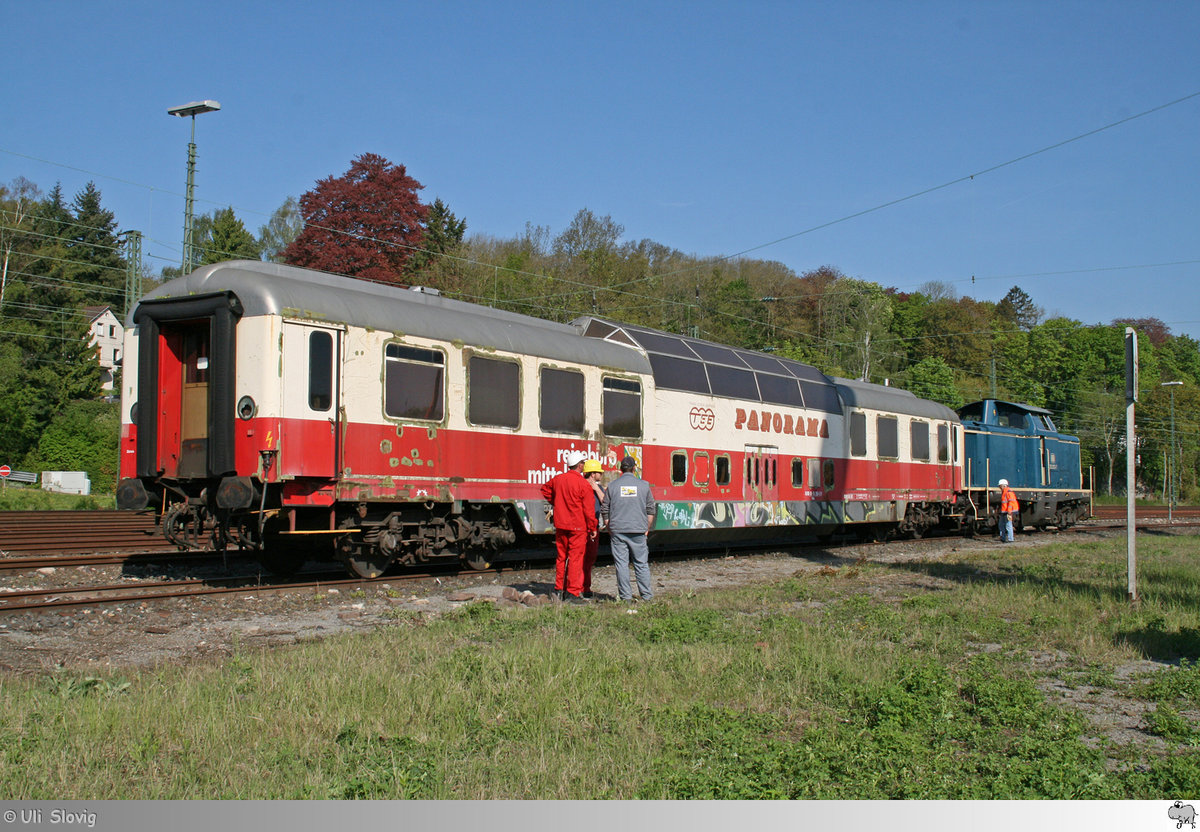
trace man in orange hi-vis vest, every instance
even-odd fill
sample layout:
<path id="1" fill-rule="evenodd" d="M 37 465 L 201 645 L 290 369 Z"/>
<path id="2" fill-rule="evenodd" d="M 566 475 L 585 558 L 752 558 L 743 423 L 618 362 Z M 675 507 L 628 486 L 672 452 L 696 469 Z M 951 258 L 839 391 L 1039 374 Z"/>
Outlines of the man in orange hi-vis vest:
<path id="1" fill-rule="evenodd" d="M 1019 504 L 1015 494 L 1011 489 L 1006 479 L 999 479 L 999 484 L 1001 491 L 999 527 L 1001 542 L 1014 542 L 1014 526 L 1017 512 L 1019 512 Z"/>

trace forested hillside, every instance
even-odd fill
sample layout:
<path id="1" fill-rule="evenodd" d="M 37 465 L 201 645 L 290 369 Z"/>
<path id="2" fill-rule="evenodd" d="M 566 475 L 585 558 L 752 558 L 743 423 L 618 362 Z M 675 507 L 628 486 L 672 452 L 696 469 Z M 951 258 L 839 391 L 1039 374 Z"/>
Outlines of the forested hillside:
<path id="1" fill-rule="evenodd" d="M 1014 285 L 999 303 L 962 297 L 954 284 L 930 282 L 913 291 L 899 291 L 862 276 L 846 276 L 832 263 L 799 274 L 781 263 L 761 259 L 706 257 L 680 252 L 661 242 L 632 239 L 615 219 L 582 208 L 561 232 L 530 224 L 514 239 L 474 233 L 439 199 L 428 205 L 415 198 L 421 186 L 402 167 L 367 153 L 342 178 L 329 177 L 298 201 L 289 198 L 255 238 L 229 208 L 196 219 L 202 262 L 260 256 L 372 279 L 430 286 L 457 298 L 566 322 L 586 313 L 784 355 L 816 365 L 828 374 L 896 385 L 953 407 L 988 395 L 1050 408 L 1060 429 L 1081 436 L 1085 466 L 1095 465 L 1098 493 L 1124 488 L 1124 327 L 1131 324 L 1140 332 L 1139 489 L 1147 495 L 1163 494 L 1170 455 L 1172 390 L 1180 498 L 1196 499 L 1200 448 L 1200 344 L 1151 318 L 1099 324 L 1046 317 L 1031 294 Z M 87 468 L 97 489 L 113 487 L 117 419 L 94 403 L 100 397 L 98 367 L 86 347 L 84 306 L 108 304 L 123 319 L 130 268 L 116 218 L 101 206 L 100 192 L 90 183 L 68 203 L 58 185 L 46 194 L 24 179 L 0 187 L 0 249 L 4 281 L 0 291 L 0 404 L 6 427 L 0 434 L 0 460 L 19 468 Z M 394 210 L 385 227 L 369 227 L 378 210 L 364 211 L 345 229 L 335 225 L 354 199 L 390 201 Z M 178 267 L 153 270 L 138 262 L 136 275 L 145 282 L 179 273 Z M 82 448 L 107 444 L 114 452 L 84 461 Z"/>

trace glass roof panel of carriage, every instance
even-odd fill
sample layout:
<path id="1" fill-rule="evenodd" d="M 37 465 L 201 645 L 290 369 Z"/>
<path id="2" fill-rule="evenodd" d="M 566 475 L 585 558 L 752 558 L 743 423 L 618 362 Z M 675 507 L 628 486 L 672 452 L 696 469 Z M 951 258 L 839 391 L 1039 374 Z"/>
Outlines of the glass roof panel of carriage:
<path id="1" fill-rule="evenodd" d="M 788 375 L 777 358 L 750 351 L 741 351 L 740 353 L 743 359 L 754 369 L 765 372 L 781 375 Z"/>
<path id="2" fill-rule="evenodd" d="M 716 363 L 746 369 L 746 364 L 734 349 L 704 342 L 694 342 L 689 342 L 688 346 L 704 360 L 711 363 Z"/>
<path id="3" fill-rule="evenodd" d="M 628 326 L 622 328 L 641 346 L 648 352 L 659 353 L 693 359 L 698 357 L 692 349 L 691 351 L 684 338 Z"/>
<path id="4" fill-rule="evenodd" d="M 780 362 L 787 371 L 797 378 L 826 385 L 830 383 L 827 377 L 814 367 L 791 359 L 781 358 Z"/>
<path id="5" fill-rule="evenodd" d="M 630 325 L 581 317 L 574 322 L 589 337 L 624 341 L 628 339 L 645 350 L 650 361 L 656 385 L 662 389 L 698 392 L 739 399 L 789 405 L 834 413 L 841 413 L 841 403 L 830 379 L 815 368 L 790 359 L 782 359 L 752 351 Z"/>

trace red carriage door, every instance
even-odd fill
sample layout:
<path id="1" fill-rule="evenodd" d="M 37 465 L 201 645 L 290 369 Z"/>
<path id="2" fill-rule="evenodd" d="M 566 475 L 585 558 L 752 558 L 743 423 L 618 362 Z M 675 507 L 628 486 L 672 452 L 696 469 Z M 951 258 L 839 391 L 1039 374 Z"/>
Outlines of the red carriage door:
<path id="1" fill-rule="evenodd" d="M 745 450 L 743 473 L 743 499 L 757 502 L 778 500 L 777 459 L 778 448 L 771 446 L 746 445 Z"/>
<path id="2" fill-rule="evenodd" d="M 340 373 L 342 345 L 342 330 L 332 327 L 285 321 L 283 325 L 282 384 L 279 445 L 279 474 L 284 477 L 335 477 L 338 469 L 340 429 Z"/>
<path id="3" fill-rule="evenodd" d="M 209 367 L 210 337 L 208 320 L 179 323 L 162 333 L 158 364 L 157 395 L 159 408 L 156 469 L 169 477 L 203 477 L 207 475 L 209 408 Z"/>

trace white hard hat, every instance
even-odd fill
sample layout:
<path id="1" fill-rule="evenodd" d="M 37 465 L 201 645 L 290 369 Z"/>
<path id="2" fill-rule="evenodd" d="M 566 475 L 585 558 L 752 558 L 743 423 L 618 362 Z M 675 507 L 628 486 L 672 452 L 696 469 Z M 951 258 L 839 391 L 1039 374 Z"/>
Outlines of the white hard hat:
<path id="1" fill-rule="evenodd" d="M 586 454 L 580 451 L 570 451 L 566 456 L 566 463 L 568 468 L 572 468 L 584 461 L 586 457 Z"/>
<path id="2" fill-rule="evenodd" d="M 1000 479 L 998 483 L 998 485 L 1002 487 L 1010 485 L 1007 479 Z"/>

